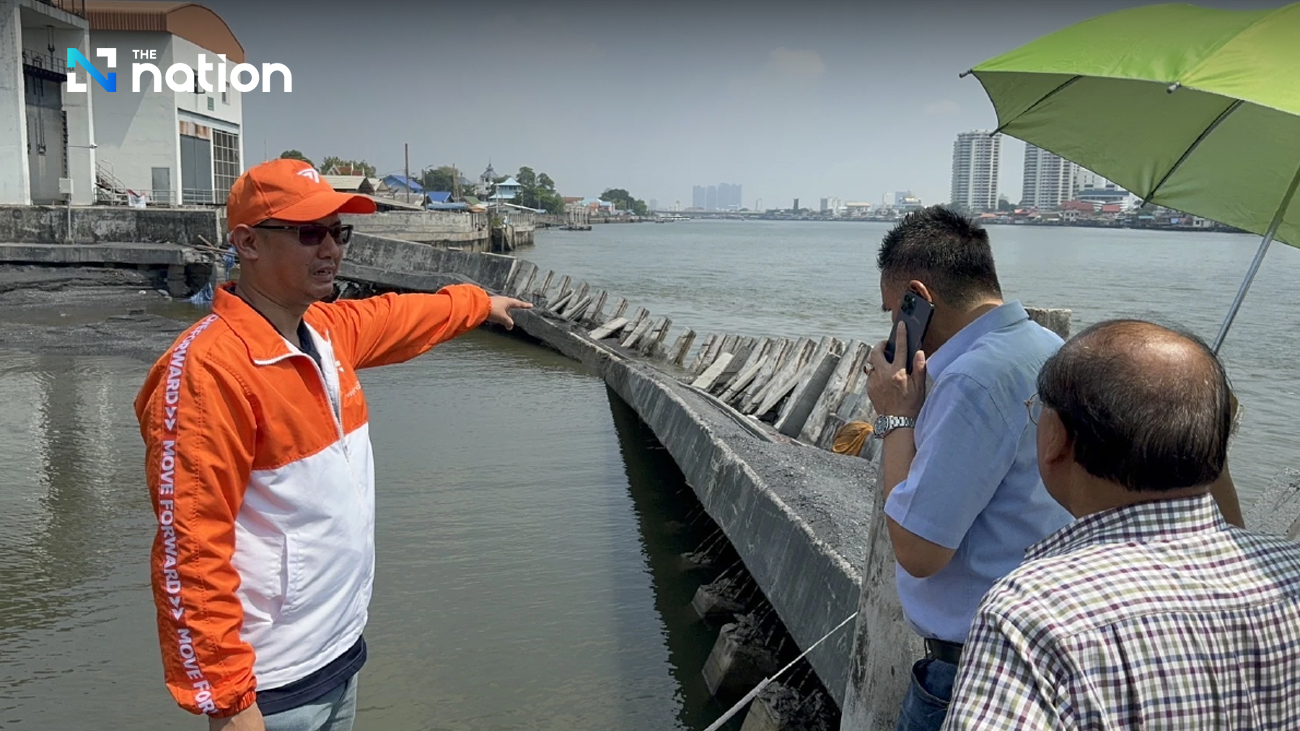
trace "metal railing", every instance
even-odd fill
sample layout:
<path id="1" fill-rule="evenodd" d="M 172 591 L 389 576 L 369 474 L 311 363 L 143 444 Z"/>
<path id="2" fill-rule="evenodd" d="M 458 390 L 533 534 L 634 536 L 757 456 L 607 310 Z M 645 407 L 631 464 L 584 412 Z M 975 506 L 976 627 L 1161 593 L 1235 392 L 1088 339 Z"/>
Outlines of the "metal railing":
<path id="1" fill-rule="evenodd" d="M 98 187 L 96 191 L 96 202 L 100 205 L 130 205 L 133 197 L 143 199 L 146 205 L 151 206 L 173 207 L 173 191 L 166 189 L 151 190 L 147 189 L 113 190 L 102 187 Z"/>
<path id="2" fill-rule="evenodd" d="M 22 50 L 22 65 L 53 75 L 63 77 L 67 74 L 66 61 L 53 54 L 41 52 L 33 49 L 26 48 Z"/>
<path id="3" fill-rule="evenodd" d="M 228 196 L 228 192 L 223 192 L 210 189 L 193 189 L 181 188 L 182 205 L 189 206 L 202 206 L 225 205 Z"/>
<path id="4" fill-rule="evenodd" d="M 137 198 L 143 197 L 147 206 L 176 207 L 174 200 L 175 191 L 171 189 L 135 189 L 113 190 L 100 185 L 96 191 L 96 202 L 102 205 L 130 205 L 133 195 Z M 225 206 L 227 194 L 220 194 L 213 190 L 199 189 L 183 189 L 181 207 L 204 207 Z"/>
<path id="5" fill-rule="evenodd" d="M 82 17 L 86 17 L 86 7 L 85 0 L 38 0 L 41 2 L 68 13 Z"/>

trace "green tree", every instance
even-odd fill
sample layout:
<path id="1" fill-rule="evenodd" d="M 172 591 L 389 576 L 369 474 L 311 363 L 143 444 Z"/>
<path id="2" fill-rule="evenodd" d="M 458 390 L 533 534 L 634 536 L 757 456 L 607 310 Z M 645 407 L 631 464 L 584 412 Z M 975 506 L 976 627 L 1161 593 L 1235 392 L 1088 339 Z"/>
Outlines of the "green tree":
<path id="1" fill-rule="evenodd" d="M 426 190 L 436 192 L 454 192 L 458 172 L 452 166 L 445 165 L 434 168 L 426 168 L 421 174 L 419 179 L 421 184 Z"/>
<path id="2" fill-rule="evenodd" d="M 555 190 L 543 190 L 540 195 L 539 205 L 537 207 L 544 209 L 549 213 L 556 214 L 562 214 L 565 206 L 562 198 Z"/>
<path id="3" fill-rule="evenodd" d="M 601 200 L 613 203 L 618 209 L 631 211 L 634 215 L 643 216 L 648 214 L 648 208 L 644 201 L 634 198 L 626 189 L 607 189 L 600 197 Z"/>
<path id="4" fill-rule="evenodd" d="M 556 192 L 554 180 L 544 173 L 537 173 L 531 167 L 521 167 L 515 179 L 521 185 L 516 201 L 520 205 L 545 210 L 550 213 L 558 214 L 563 212 L 563 198 Z"/>
<path id="5" fill-rule="evenodd" d="M 294 159 L 303 161 L 315 167 L 314 163 L 300 151 L 296 149 L 290 149 L 282 152 L 279 157 L 282 159 Z"/>
<path id="6" fill-rule="evenodd" d="M 363 160 L 349 160 L 334 156 L 329 156 L 323 159 L 320 169 L 326 174 L 351 175 L 362 175 L 375 178 L 377 170 L 374 166 Z"/>

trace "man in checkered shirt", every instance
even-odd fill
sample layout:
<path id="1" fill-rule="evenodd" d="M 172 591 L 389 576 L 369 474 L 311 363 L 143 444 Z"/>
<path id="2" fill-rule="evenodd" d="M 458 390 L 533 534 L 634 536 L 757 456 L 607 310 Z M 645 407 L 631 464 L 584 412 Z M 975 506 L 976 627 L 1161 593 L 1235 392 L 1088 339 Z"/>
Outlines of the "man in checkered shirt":
<path id="1" fill-rule="evenodd" d="M 1223 367 L 1201 340 L 1148 323 L 1114 320 L 1093 326 L 1065 345 L 1039 372 L 1037 396 L 1027 404 L 1036 422 L 1040 471 L 1047 491 L 1079 520 L 1030 548 L 1023 565 L 995 584 L 976 612 L 944 729 L 1300 729 L 1300 544 L 1226 524 L 1208 491 L 1224 468 L 1232 422 L 1229 388 Z"/>

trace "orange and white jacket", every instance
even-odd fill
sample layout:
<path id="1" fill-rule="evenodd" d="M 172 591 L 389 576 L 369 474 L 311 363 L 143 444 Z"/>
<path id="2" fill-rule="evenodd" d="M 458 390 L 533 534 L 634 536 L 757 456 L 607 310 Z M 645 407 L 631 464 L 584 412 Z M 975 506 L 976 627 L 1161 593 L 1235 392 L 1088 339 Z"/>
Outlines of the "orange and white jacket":
<path id="1" fill-rule="evenodd" d="M 374 574 L 374 474 L 366 402 L 355 370 L 407 360 L 482 323 L 490 313 L 487 293 L 473 285 L 455 285 L 434 294 L 389 295 L 312 306 L 304 316 L 325 368 L 295 348 L 249 305 L 223 289 L 217 291 L 211 315 L 189 328 L 153 367 L 134 404 L 146 445 L 146 472 L 158 524 L 150 561 L 166 684 L 178 703 L 192 712 L 229 717 L 255 702 L 255 687 L 276 688 L 306 677 L 340 655 L 357 641 L 365 627 Z"/>

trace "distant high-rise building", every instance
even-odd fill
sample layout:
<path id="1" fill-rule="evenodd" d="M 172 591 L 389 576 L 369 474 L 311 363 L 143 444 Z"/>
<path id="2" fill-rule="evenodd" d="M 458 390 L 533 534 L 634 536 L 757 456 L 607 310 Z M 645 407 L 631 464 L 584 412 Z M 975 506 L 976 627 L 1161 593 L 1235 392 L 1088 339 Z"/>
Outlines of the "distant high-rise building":
<path id="1" fill-rule="evenodd" d="M 1076 164 L 1046 150 L 1027 143 L 1024 156 L 1022 205 L 1026 207 L 1034 207 L 1042 209 L 1058 209 L 1061 204 L 1074 198 L 1076 193 L 1076 179 L 1079 169 Z"/>
<path id="2" fill-rule="evenodd" d="M 895 194 L 895 199 L 894 204 L 897 208 L 903 206 L 908 198 L 914 197 L 911 191 L 897 191 Z"/>
<path id="3" fill-rule="evenodd" d="M 708 211 L 734 211 L 743 208 L 742 195 L 742 185 L 722 183 L 717 185 L 703 186 L 693 186 L 693 207 Z"/>
<path id="4" fill-rule="evenodd" d="M 793 198 L 793 204 L 792 211 L 797 212 L 800 210 L 799 198 Z"/>
<path id="5" fill-rule="evenodd" d="M 658 203 L 657 199 L 650 199 L 648 203 L 649 210 L 654 211 L 658 210 Z"/>
<path id="6" fill-rule="evenodd" d="M 953 206 L 977 211 L 995 210 L 997 205 L 997 189 L 999 176 L 1001 135 L 977 130 L 959 134 L 953 146 L 952 176 L 950 201 Z"/>
<path id="7" fill-rule="evenodd" d="M 718 199 L 717 204 L 719 210 L 738 210 L 743 207 L 742 198 L 742 185 L 722 183 L 718 185 Z"/>
<path id="8" fill-rule="evenodd" d="M 826 213 L 830 211 L 830 198 L 820 198 L 820 207 L 819 209 L 821 213 Z"/>

